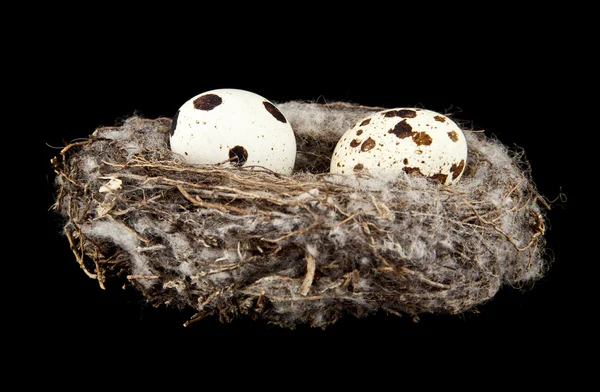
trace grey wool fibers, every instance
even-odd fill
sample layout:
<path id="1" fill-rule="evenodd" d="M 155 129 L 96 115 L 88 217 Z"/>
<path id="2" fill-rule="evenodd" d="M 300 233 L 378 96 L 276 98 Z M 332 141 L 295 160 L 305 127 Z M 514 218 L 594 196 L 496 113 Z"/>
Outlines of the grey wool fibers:
<path id="1" fill-rule="evenodd" d="M 379 109 L 342 103 L 324 104 L 292 101 L 277 104 L 294 129 L 298 147 L 295 171 L 289 177 L 258 168 L 227 165 L 189 165 L 170 151 L 168 142 L 171 119 L 131 117 L 118 126 L 98 128 L 87 140 L 68 145 L 53 161 L 57 175 L 56 211 L 65 219 L 64 233 L 82 270 L 104 288 L 108 281 L 123 281 L 138 288 L 151 303 L 196 311 L 187 324 L 211 315 L 227 322 L 241 316 L 262 319 L 291 329 L 300 323 L 323 328 L 345 315 L 361 317 L 380 311 L 415 316 L 424 313 L 458 314 L 490 300 L 503 285 L 521 286 L 541 278 L 548 267 L 544 246 L 546 203 L 536 190 L 523 157 L 482 132 L 464 129 L 470 155 L 461 181 L 449 187 L 409 173 L 390 183 L 363 175 L 336 177 L 328 173 L 331 154 L 339 137 L 357 121 Z"/>

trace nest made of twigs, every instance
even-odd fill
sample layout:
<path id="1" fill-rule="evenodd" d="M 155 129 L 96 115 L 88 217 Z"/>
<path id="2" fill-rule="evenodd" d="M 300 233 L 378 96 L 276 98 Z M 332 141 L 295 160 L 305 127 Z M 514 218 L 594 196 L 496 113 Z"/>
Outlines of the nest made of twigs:
<path id="1" fill-rule="evenodd" d="M 148 119 L 133 116 L 117 126 L 99 128 L 86 140 L 67 145 L 53 162 L 57 175 L 56 209 L 65 220 L 64 233 L 82 270 L 104 288 L 109 281 L 126 282 L 137 287 L 152 304 L 194 309 L 197 313 L 188 323 L 216 313 L 224 322 L 239 317 L 260 318 L 291 329 L 301 322 L 324 328 L 346 314 L 364 316 L 382 310 L 396 314 L 461 313 L 491 299 L 503 285 L 519 286 L 538 279 L 546 272 L 544 208 L 548 205 L 536 190 L 522 155 L 481 132 L 463 130 L 468 141 L 469 159 L 462 180 L 454 186 L 445 186 L 408 173 L 390 185 L 362 174 L 342 179 L 328 174 L 329 158 L 341 134 L 364 115 L 380 109 L 338 103 L 326 105 L 293 101 L 279 104 L 294 129 L 298 147 L 297 164 L 292 176 L 280 175 L 258 167 L 233 167 L 229 165 L 189 165 L 173 154 L 168 145 L 170 118 Z"/>

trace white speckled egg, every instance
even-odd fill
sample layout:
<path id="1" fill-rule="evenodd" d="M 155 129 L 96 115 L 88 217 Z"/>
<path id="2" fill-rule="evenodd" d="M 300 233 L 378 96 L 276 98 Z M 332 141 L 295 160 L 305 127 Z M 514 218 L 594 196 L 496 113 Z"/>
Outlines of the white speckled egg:
<path id="1" fill-rule="evenodd" d="M 455 184 L 462 176 L 467 160 L 468 149 L 465 137 L 459 126 L 447 116 L 430 110 L 414 108 L 396 108 L 375 113 L 359 121 L 341 137 L 336 146 L 332 156 L 330 172 L 338 174 L 349 174 L 362 172 L 390 180 L 398 177 L 402 172 L 422 175 L 438 181 L 445 185 Z"/>
<path id="2" fill-rule="evenodd" d="M 273 103 L 259 95 L 248 91 L 236 89 L 218 89 L 205 92 L 193 97 L 183 104 L 175 115 L 171 127 L 170 146 L 172 151 L 184 157 L 186 161 L 196 164 L 216 164 L 229 161 L 232 166 L 244 166 L 258 165 L 282 174 L 291 174 L 295 163 L 296 155 L 296 142 L 293 130 L 286 118 Z"/>

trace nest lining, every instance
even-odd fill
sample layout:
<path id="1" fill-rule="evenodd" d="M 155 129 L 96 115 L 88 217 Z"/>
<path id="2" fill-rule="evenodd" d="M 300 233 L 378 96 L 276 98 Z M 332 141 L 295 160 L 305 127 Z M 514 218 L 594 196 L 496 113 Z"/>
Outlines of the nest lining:
<path id="1" fill-rule="evenodd" d="M 545 202 L 536 190 L 523 157 L 482 132 L 464 130 L 470 154 L 463 177 L 455 186 L 443 186 L 423 177 L 406 174 L 391 184 L 365 175 L 335 176 L 328 174 L 330 156 L 338 140 L 356 121 L 379 109 L 342 103 L 322 104 L 294 101 L 277 104 L 295 130 L 298 149 L 296 166 L 292 176 L 283 176 L 258 167 L 233 167 L 229 164 L 211 165 L 189 165 L 170 151 L 168 141 L 171 118 L 147 119 L 134 116 L 117 126 L 97 128 L 88 140 L 67 145 L 53 162 L 57 173 L 57 199 L 55 208 L 65 220 L 64 232 L 83 271 L 103 287 L 109 282 L 123 280 L 137 287 L 152 304 L 194 309 L 196 313 L 186 324 L 217 314 L 224 323 L 239 317 L 260 318 L 291 329 L 301 323 L 324 328 L 347 314 L 361 317 L 382 310 L 395 314 L 449 313 L 457 315 L 491 299 L 503 285 L 520 286 L 543 277 L 548 263 L 544 256 Z"/>

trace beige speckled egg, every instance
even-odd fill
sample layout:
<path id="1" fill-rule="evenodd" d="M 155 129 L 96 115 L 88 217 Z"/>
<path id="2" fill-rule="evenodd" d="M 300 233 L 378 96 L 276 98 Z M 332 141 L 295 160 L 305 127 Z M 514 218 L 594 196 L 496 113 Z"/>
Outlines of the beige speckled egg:
<path id="1" fill-rule="evenodd" d="M 455 184 L 461 177 L 466 165 L 468 152 L 466 140 L 460 127 L 448 117 L 434 111 L 416 108 L 396 108 L 375 113 L 359 121 L 343 135 L 336 145 L 332 158 L 330 172 L 336 174 L 350 174 L 362 172 L 387 179 L 395 179 L 403 173 L 419 174 L 438 181 L 445 185 Z"/>

